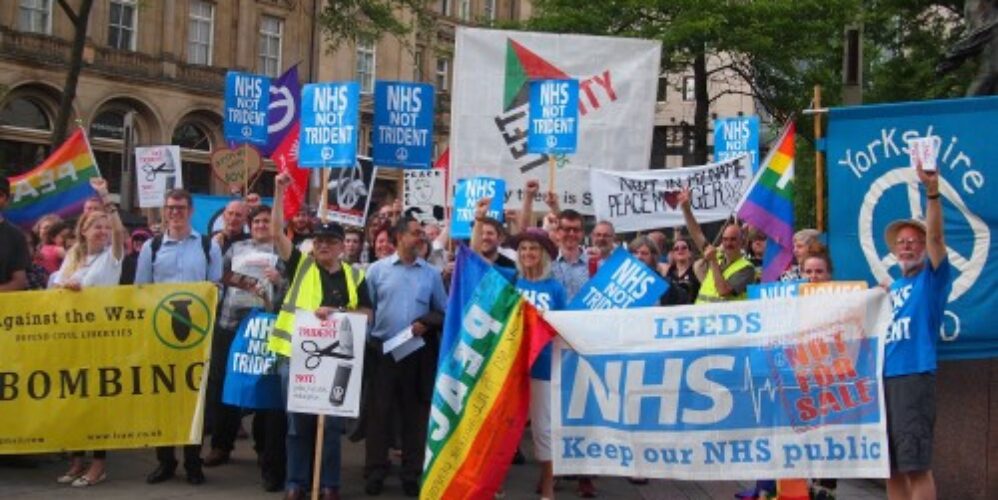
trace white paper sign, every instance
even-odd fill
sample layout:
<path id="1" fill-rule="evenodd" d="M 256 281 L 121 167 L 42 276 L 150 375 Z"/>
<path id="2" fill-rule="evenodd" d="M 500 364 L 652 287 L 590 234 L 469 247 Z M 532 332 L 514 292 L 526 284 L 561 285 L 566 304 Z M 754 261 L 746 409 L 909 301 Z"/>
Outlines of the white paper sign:
<path id="1" fill-rule="evenodd" d="M 140 208 L 158 208 L 163 206 L 166 191 L 171 189 L 183 187 L 179 146 L 170 145 L 166 146 L 135 147 L 135 169 L 137 181 L 138 202 Z"/>
<path id="2" fill-rule="evenodd" d="M 557 167 L 556 188 L 562 207 L 592 213 L 587 175 L 570 174 L 565 167 L 643 170 L 648 168 L 651 147 L 661 46 L 660 42 L 637 39 L 492 30 L 459 27 L 457 31 L 453 77 L 450 152 L 451 180 L 484 176 L 504 179 L 507 183 L 507 206 L 520 206 L 525 180 L 536 179 L 541 182 L 541 193 L 548 190 L 548 155 L 527 153 L 529 97 L 530 80 L 570 78 L 579 80 L 579 125 L 578 148 L 573 155 L 555 155 Z"/>
<path id="3" fill-rule="evenodd" d="M 298 310 L 295 319 L 295 330 L 292 336 L 292 352 L 289 370 L 288 411 L 347 417 L 358 417 L 360 404 L 367 321 L 364 315 L 353 313 L 335 313 L 326 320 L 319 320 L 312 311 Z"/>
<path id="4" fill-rule="evenodd" d="M 667 227 L 684 226 L 685 222 L 678 198 L 683 188 L 689 187 L 691 208 L 697 220 L 702 223 L 724 220 L 731 216 L 752 180 L 751 162 L 747 155 L 703 166 L 675 169 L 653 170 L 642 172 L 616 172 L 591 169 L 591 181 L 596 218 L 612 222 L 617 231 L 635 231 Z"/>
<path id="5" fill-rule="evenodd" d="M 421 222 L 433 222 L 442 223 L 446 217 L 445 210 L 445 192 L 446 188 L 444 171 L 439 169 L 405 169 L 403 173 L 403 210 Z"/>
<path id="6" fill-rule="evenodd" d="M 941 139 L 937 136 L 929 136 L 910 139 L 908 141 L 908 149 L 910 160 L 910 165 L 914 170 L 920 162 L 924 171 L 937 171 L 936 165 Z"/>

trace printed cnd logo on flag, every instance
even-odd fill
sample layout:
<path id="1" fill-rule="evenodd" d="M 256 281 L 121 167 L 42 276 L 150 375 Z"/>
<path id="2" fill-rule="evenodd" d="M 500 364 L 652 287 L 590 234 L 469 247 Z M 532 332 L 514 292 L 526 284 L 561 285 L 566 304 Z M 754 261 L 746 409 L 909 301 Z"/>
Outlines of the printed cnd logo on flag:
<path id="1" fill-rule="evenodd" d="M 202 343 L 209 335 L 213 319 L 213 311 L 204 300 L 193 294 L 186 292 L 177 292 L 166 297 L 157 305 L 152 316 L 153 330 L 158 340 L 167 347 L 179 350 L 191 349 Z"/>
<path id="2" fill-rule="evenodd" d="M 989 257 L 997 251 L 992 233 L 998 213 L 998 207 L 991 202 L 998 193 L 989 176 L 994 170 L 988 160 L 998 154 L 998 149 L 991 137 L 979 132 L 993 123 L 998 113 L 998 99 L 991 97 L 833 109 L 830 114 L 828 144 L 829 196 L 829 241 L 838 278 L 867 280 L 868 284 L 889 282 L 900 275 L 897 262 L 884 238 L 884 229 L 894 219 L 915 219 L 925 221 L 927 208 L 925 192 L 910 164 L 909 142 L 929 138 L 939 144 L 936 156 L 947 257 L 952 269 L 952 281 L 941 327 L 939 349 L 941 359 L 953 359 L 968 355 L 998 352 L 998 339 L 989 320 L 975 311 L 993 309 L 995 276 Z"/>

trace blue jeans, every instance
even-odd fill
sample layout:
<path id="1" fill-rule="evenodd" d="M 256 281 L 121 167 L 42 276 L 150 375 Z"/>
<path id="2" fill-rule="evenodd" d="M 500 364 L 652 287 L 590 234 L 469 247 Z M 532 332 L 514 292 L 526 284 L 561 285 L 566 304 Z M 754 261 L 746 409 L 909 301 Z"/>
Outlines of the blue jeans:
<path id="1" fill-rule="evenodd" d="M 314 452 L 315 434 L 317 427 L 317 415 L 287 412 L 288 425 L 286 441 L 287 463 L 286 490 L 296 489 L 306 491 L 311 489 Z M 322 459 L 322 466 L 320 474 L 320 488 L 329 488 L 338 490 L 340 486 L 341 464 L 341 437 L 344 431 L 342 418 L 326 416 L 325 420 Z M 288 362 L 278 364 L 278 370 L 282 378 L 282 386 L 285 392 L 283 399 L 287 400 L 288 374 Z"/>

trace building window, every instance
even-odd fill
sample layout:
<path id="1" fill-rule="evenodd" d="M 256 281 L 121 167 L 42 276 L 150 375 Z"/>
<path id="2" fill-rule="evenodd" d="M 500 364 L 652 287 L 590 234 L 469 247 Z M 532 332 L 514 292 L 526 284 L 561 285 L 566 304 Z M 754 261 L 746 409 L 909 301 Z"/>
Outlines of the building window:
<path id="1" fill-rule="evenodd" d="M 51 34 L 51 18 L 52 0 L 20 0 L 19 11 L 19 26 L 20 30 L 28 32 L 47 34 Z"/>
<path id="2" fill-rule="evenodd" d="M 135 38 L 137 8 L 133 0 L 111 0 L 109 8 L 108 45 L 113 48 L 121 50 L 135 50 L 136 36 Z"/>
<path id="3" fill-rule="evenodd" d="M 445 58 L 438 58 L 436 66 L 435 83 L 437 90 L 441 92 L 448 92 L 448 78 L 449 60 Z"/>
<path id="4" fill-rule="evenodd" d="M 171 143 L 185 149 L 208 152 L 212 150 L 208 134 L 199 126 L 189 122 L 185 122 L 177 127 L 174 131 Z"/>
<path id="5" fill-rule="evenodd" d="M 8 102 L 0 112 L 0 125 L 5 126 L 42 130 L 46 131 L 51 130 L 51 124 L 48 116 L 40 105 L 28 98 L 16 98 Z"/>
<path id="6" fill-rule="evenodd" d="M 419 48 L 420 49 L 416 49 L 413 55 L 413 80 L 419 82 L 423 81 L 423 49 Z"/>
<path id="7" fill-rule="evenodd" d="M 451 0 L 441 0 L 440 14 L 448 16 L 451 14 Z"/>
<path id="8" fill-rule="evenodd" d="M 470 20 L 471 15 L 471 11 L 470 0 L 459 0 L 459 15 L 460 19 L 466 21 Z"/>
<path id="9" fill-rule="evenodd" d="M 204 153 L 210 152 L 212 147 L 208 134 L 203 127 L 188 121 L 184 121 L 174 131 L 172 137 L 171 144 L 181 146 L 182 168 L 182 176 L 184 187 L 192 193 L 209 193 L 211 185 L 211 168 Z M 190 154 L 194 152 L 201 152 L 201 155 Z"/>
<path id="10" fill-rule="evenodd" d="M 89 134 L 91 138 L 102 138 L 116 140 L 122 140 L 124 136 L 124 120 L 125 116 L 124 112 L 113 110 L 102 112 L 95 117 L 91 124 Z"/>
<path id="11" fill-rule="evenodd" d="M 262 16 L 260 21 L 259 60 L 259 70 L 262 74 L 273 77 L 278 76 L 281 66 L 281 49 L 283 26 L 283 22 L 281 19 L 269 16 Z"/>
<path id="12" fill-rule="evenodd" d="M 691 101 L 695 100 L 695 92 L 694 77 L 690 76 L 683 77 L 682 86 L 682 93 L 684 101 Z"/>
<path id="13" fill-rule="evenodd" d="M 369 41 L 367 42 L 358 42 L 356 46 L 357 53 L 356 70 L 356 75 L 357 79 L 360 84 L 360 91 L 363 93 L 369 93 L 373 92 L 375 76 L 375 67 L 376 59 L 375 44 Z"/>
<path id="14" fill-rule="evenodd" d="M 204 0 L 193 0 L 190 6 L 188 33 L 188 47 L 187 62 L 193 64 L 212 65 L 213 27 L 214 5 Z"/>
<path id="15" fill-rule="evenodd" d="M 667 77 L 660 77 L 658 81 L 657 92 L 657 102 L 667 102 L 668 85 L 669 86 Z"/>
<path id="16" fill-rule="evenodd" d="M 484 18 L 489 21 L 494 21 L 496 17 L 496 0 L 484 0 L 483 13 Z"/>

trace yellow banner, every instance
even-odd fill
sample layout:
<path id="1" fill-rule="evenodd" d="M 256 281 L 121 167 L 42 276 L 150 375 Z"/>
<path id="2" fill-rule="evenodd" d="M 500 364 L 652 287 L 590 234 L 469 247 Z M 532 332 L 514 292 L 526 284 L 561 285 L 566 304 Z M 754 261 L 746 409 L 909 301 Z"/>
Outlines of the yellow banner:
<path id="1" fill-rule="evenodd" d="M 79 292 L 56 290 L 40 292 L 0 293 L 0 454 L 122 448 L 201 443 L 204 392 L 218 290 L 209 282 L 92 288 Z"/>

